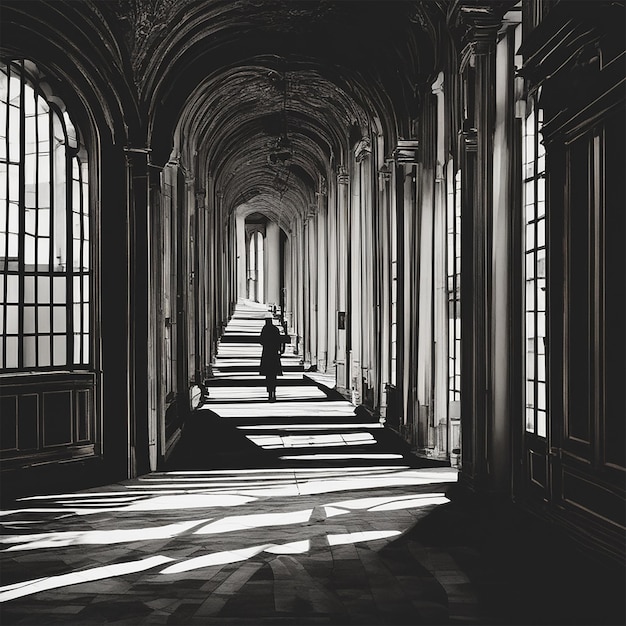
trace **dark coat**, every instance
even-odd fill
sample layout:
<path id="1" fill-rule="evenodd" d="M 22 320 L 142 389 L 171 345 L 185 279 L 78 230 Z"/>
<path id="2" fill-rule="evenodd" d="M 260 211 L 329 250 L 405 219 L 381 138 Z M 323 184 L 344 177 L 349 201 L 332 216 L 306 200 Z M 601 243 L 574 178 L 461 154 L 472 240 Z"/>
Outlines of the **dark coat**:
<path id="1" fill-rule="evenodd" d="M 260 374 L 269 377 L 275 377 L 283 373 L 280 359 L 283 343 L 280 332 L 274 324 L 267 324 L 263 327 L 259 340 L 263 347 L 260 365 Z"/>

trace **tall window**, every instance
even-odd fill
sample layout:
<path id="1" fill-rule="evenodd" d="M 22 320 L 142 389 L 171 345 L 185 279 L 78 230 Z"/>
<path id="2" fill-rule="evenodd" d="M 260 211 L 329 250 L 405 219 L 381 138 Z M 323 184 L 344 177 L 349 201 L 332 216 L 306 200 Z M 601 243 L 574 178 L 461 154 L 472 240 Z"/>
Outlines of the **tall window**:
<path id="1" fill-rule="evenodd" d="M 538 97 L 529 98 L 524 127 L 523 156 L 523 181 L 525 240 L 525 340 L 526 352 L 525 379 L 526 431 L 542 437 L 546 436 L 547 423 L 546 372 L 546 242 L 545 163 L 545 152 L 540 139 L 540 134 L 544 113 L 537 106 Z"/>
<path id="2" fill-rule="evenodd" d="M 460 417 L 459 406 L 461 390 L 461 326 L 460 307 L 461 249 L 461 174 L 460 170 L 454 173 L 453 162 L 449 160 L 447 170 L 447 271 L 448 313 L 449 326 L 448 331 L 448 400 L 452 413 L 451 417 Z"/>
<path id="3" fill-rule="evenodd" d="M 49 87 L 40 81 L 36 66 L 27 60 L 0 64 L 0 368 L 4 370 L 62 369 L 86 367 L 90 362 L 90 310 L 91 276 L 90 221 L 87 162 L 78 131 L 57 98 L 49 97 Z"/>

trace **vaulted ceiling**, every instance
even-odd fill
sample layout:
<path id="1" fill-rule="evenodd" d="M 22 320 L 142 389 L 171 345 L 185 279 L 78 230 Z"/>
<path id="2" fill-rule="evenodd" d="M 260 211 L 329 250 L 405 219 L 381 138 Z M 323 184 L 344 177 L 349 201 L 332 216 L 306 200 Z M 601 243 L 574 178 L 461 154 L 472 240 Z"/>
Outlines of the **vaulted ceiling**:
<path id="1" fill-rule="evenodd" d="M 306 211 L 329 172 L 343 163 L 350 147 L 377 128 L 389 144 L 383 149 L 388 153 L 397 138 L 411 138 L 423 94 L 427 92 L 435 74 L 439 41 L 450 0 L 96 0 L 41 2 L 34 0 L 5 0 L 3 37 L 7 48 L 29 45 L 59 78 L 66 78 L 97 107 L 117 140 L 138 148 L 150 147 L 154 164 L 163 166 L 176 150 L 187 168 L 201 164 L 202 171 L 191 172 L 199 182 L 210 178 L 230 211 L 242 203 L 284 222 L 295 211 Z"/>
<path id="2" fill-rule="evenodd" d="M 139 98 L 150 112 L 147 132 L 154 160 L 163 163 L 169 158 L 177 127 L 177 148 L 184 153 L 183 146 L 201 156 L 206 172 L 195 172 L 196 177 L 211 176 L 229 211 L 243 204 L 284 224 L 296 212 L 306 212 L 330 169 L 341 164 L 350 145 L 369 135 L 373 124 L 379 124 L 389 142 L 410 134 L 410 122 L 418 115 L 420 88 L 432 81 L 435 59 L 435 22 L 443 13 L 436 2 L 319 0 L 262 0 L 146 1 L 137 0 L 116 2 L 117 15 L 126 29 Z"/>

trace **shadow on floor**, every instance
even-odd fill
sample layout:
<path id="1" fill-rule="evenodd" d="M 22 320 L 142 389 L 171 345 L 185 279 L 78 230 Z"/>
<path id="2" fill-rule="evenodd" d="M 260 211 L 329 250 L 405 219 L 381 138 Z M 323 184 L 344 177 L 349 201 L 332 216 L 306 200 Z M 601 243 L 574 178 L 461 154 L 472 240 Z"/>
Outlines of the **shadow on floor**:
<path id="1" fill-rule="evenodd" d="M 618 563 L 601 562 L 579 548 L 573 540 L 547 523 L 509 502 L 498 502 L 461 497 L 435 509 L 415 525 L 405 538 L 418 541 L 423 545 L 438 546 L 451 555 L 460 569 L 472 583 L 480 603 L 486 624 L 537 625 L 622 625 L 626 623 L 625 570 Z M 456 486 L 449 490 L 448 497 L 454 497 Z"/>
<path id="2" fill-rule="evenodd" d="M 278 465 L 278 455 L 270 450 L 265 450 L 254 444 L 233 423 L 221 418 L 210 410 L 194 411 L 186 422 L 181 438 L 164 467 L 164 471 L 179 470 L 234 469 L 268 468 Z"/>

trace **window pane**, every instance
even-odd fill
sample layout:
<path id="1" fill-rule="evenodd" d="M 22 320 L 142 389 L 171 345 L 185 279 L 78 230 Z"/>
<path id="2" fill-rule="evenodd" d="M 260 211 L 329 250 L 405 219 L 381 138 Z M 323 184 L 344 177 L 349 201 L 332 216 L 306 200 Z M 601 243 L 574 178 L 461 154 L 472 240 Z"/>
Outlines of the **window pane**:
<path id="1" fill-rule="evenodd" d="M 38 321 L 38 329 L 40 333 L 50 333 L 50 318 L 51 312 L 50 307 L 46 306 L 39 306 L 38 309 L 37 319 Z"/>
<path id="2" fill-rule="evenodd" d="M 19 250 L 19 240 L 17 234 L 9 234 L 7 244 L 8 244 L 7 249 L 7 255 L 9 259 L 17 259 Z"/>
<path id="3" fill-rule="evenodd" d="M 49 268 L 50 258 L 50 241 L 48 237 L 39 237 L 37 241 L 37 263 L 40 270 L 44 270 Z"/>
<path id="4" fill-rule="evenodd" d="M 73 329 L 75 332 L 79 332 L 82 330 L 81 321 L 81 304 L 76 304 L 76 302 L 73 306 Z"/>
<path id="5" fill-rule="evenodd" d="M 537 384 L 537 408 L 541 410 L 546 410 L 546 398 L 545 383 L 541 382 Z"/>
<path id="6" fill-rule="evenodd" d="M 15 275 L 8 275 L 6 279 L 7 283 L 7 303 L 17 303 L 19 300 L 19 277 Z"/>
<path id="7" fill-rule="evenodd" d="M 37 288 L 38 286 L 37 301 L 40 303 L 50 303 L 50 278 L 41 276 L 37 278 Z"/>
<path id="8" fill-rule="evenodd" d="M 547 416 L 546 411 L 539 410 L 537 413 L 537 435 L 543 437 L 547 437 Z"/>
<path id="9" fill-rule="evenodd" d="M 24 309 L 24 333 L 35 333 L 35 306 L 25 306 Z"/>
<path id="10" fill-rule="evenodd" d="M 90 356 L 89 343 L 89 335 L 83 335 L 83 358 L 82 362 L 85 364 L 89 363 Z"/>
<path id="11" fill-rule="evenodd" d="M 25 276 L 24 281 L 24 303 L 35 303 L 35 276 Z"/>
<path id="12" fill-rule="evenodd" d="M 80 287 L 81 285 L 79 276 L 74 276 L 73 279 L 73 302 L 76 303 L 81 301 L 81 294 Z"/>
<path id="13" fill-rule="evenodd" d="M 59 366 L 60 365 L 65 365 L 67 361 L 67 357 L 66 353 L 67 347 L 67 340 L 66 335 L 55 335 L 53 338 L 54 356 L 53 365 Z"/>
<path id="14" fill-rule="evenodd" d="M 20 113 L 18 108 L 11 106 L 9 109 L 9 160 L 15 163 L 19 162 L 20 156 Z"/>
<path id="15" fill-rule="evenodd" d="M 7 334 L 19 334 L 19 307 L 16 305 L 6 305 L 6 330 Z"/>
<path id="16" fill-rule="evenodd" d="M 81 269 L 81 260 L 80 255 L 82 246 L 80 240 L 73 240 L 73 269 Z"/>
<path id="17" fill-rule="evenodd" d="M 43 367 L 50 366 L 51 362 L 50 353 L 50 335 L 40 335 L 38 338 L 38 348 L 39 352 L 38 357 L 38 366 Z"/>
<path id="18" fill-rule="evenodd" d="M 53 302 L 57 304 L 64 304 L 66 301 L 66 288 L 67 282 L 65 277 L 53 277 Z"/>
<path id="19" fill-rule="evenodd" d="M 36 241 L 34 236 L 29 235 L 25 235 L 24 240 L 24 262 L 26 266 L 26 270 L 33 270 L 36 262 L 35 257 L 35 247 Z"/>
<path id="20" fill-rule="evenodd" d="M 50 210 L 47 208 L 39 208 L 38 213 L 37 234 L 41 236 L 49 236 L 50 228 Z"/>
<path id="21" fill-rule="evenodd" d="M 10 202 L 8 210 L 8 233 L 19 233 L 19 208 L 18 204 L 14 202 Z"/>
<path id="22" fill-rule="evenodd" d="M 5 367 L 10 368 L 14 368 L 18 367 L 18 337 L 6 337 L 5 350 Z"/>
<path id="23" fill-rule="evenodd" d="M 37 365 L 36 354 L 36 346 L 37 338 L 33 336 L 24 337 L 23 343 L 24 355 L 24 367 L 34 367 Z"/>
<path id="24" fill-rule="evenodd" d="M 73 363 L 81 363 L 81 356 L 80 352 L 81 344 L 81 334 L 74 333 L 73 340 L 74 338 L 74 352 Z"/>
<path id="25" fill-rule="evenodd" d="M 66 332 L 66 306 L 54 306 L 53 309 L 53 332 L 55 333 Z"/>
<path id="26" fill-rule="evenodd" d="M 89 261 L 89 255 L 90 251 L 89 246 L 89 242 L 84 240 L 83 245 L 82 270 L 83 269 L 88 271 L 90 266 Z"/>

